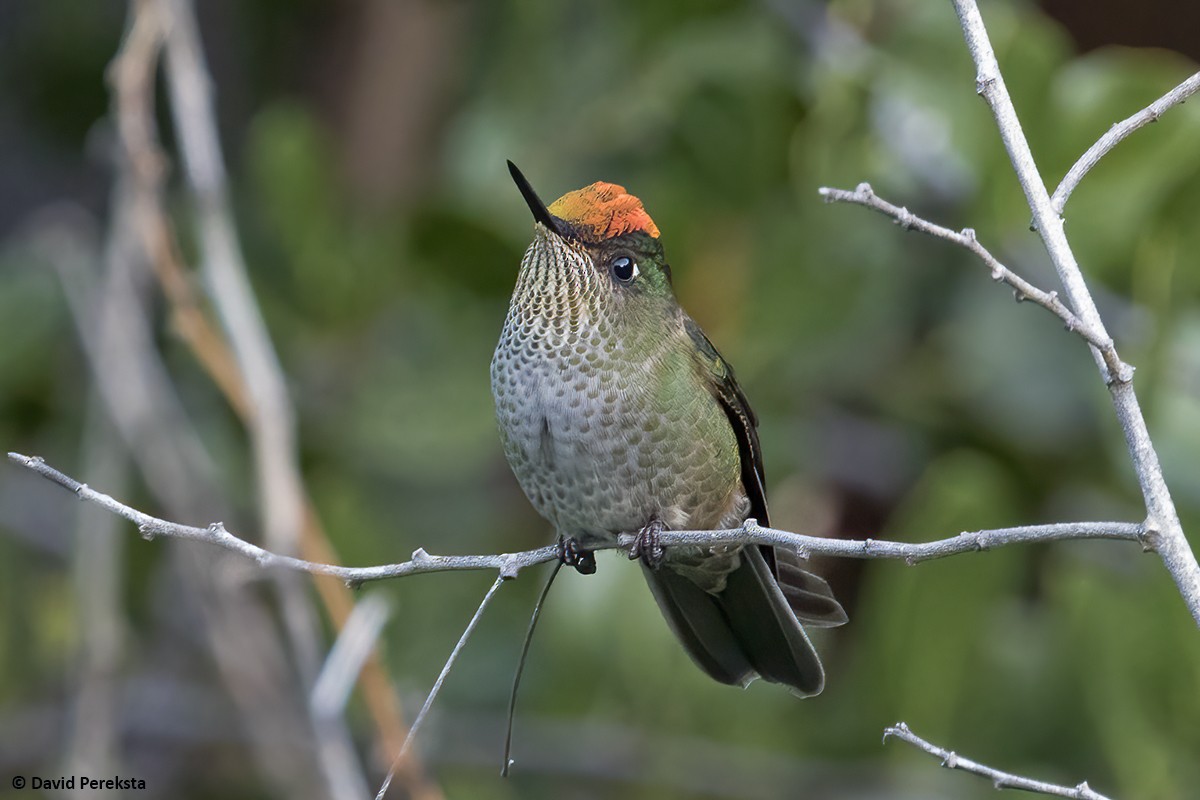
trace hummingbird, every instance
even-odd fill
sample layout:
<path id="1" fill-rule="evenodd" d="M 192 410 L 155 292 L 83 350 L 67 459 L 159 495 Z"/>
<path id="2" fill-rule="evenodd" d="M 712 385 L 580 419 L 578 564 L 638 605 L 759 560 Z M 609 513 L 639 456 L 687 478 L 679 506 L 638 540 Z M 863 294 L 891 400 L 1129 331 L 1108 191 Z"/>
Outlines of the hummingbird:
<path id="1" fill-rule="evenodd" d="M 534 237 L 524 255 L 491 369 L 491 383 L 504 452 L 520 486 L 536 510 L 556 528 L 562 561 L 585 573 L 595 572 L 594 548 L 615 542 L 620 533 L 635 534 L 629 557 L 638 560 L 663 616 L 693 661 L 707 674 L 723 684 L 746 686 L 756 678 L 784 685 L 801 698 L 823 689 L 824 671 L 803 625 L 826 627 L 845 623 L 846 614 L 823 579 L 801 568 L 797 553 L 780 547 L 731 545 L 663 547 L 657 540 L 664 530 L 734 529 L 750 518 L 769 525 L 757 420 L 729 364 L 676 300 L 659 230 L 639 199 L 617 184 L 598 182 L 566 194 L 547 207 L 511 160 L 509 170 L 534 218 Z"/>

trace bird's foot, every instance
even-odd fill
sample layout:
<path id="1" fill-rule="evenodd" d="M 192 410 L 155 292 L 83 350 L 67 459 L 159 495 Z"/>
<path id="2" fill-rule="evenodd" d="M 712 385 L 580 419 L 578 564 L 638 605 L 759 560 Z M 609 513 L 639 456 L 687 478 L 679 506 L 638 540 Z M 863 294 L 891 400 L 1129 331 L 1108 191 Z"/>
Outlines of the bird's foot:
<path id="1" fill-rule="evenodd" d="M 644 565 L 652 569 L 657 569 L 661 564 L 665 555 L 665 549 L 660 540 L 660 535 L 666 528 L 665 524 L 659 519 L 654 519 L 638 531 L 628 553 L 629 560 L 640 559 Z"/>
<path id="2" fill-rule="evenodd" d="M 575 568 L 578 573 L 587 575 L 596 573 L 596 560 L 594 552 L 583 547 L 576 538 L 562 536 L 558 541 L 559 559 L 563 565 Z"/>

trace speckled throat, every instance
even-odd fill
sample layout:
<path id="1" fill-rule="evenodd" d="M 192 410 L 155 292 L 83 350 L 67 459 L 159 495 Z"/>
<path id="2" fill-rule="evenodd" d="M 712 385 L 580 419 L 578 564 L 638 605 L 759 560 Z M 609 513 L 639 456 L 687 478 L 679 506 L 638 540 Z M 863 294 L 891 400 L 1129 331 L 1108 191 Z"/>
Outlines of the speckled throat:
<path id="1" fill-rule="evenodd" d="M 734 526 L 744 519 L 750 506 L 742 486 L 737 440 L 722 409 L 702 380 L 694 345 L 683 326 L 686 318 L 670 294 L 652 296 L 617 285 L 608 273 L 596 265 L 588 249 L 540 226 L 524 259 L 490 372 L 504 452 L 531 504 L 563 534 L 589 544 L 611 540 L 618 533 L 635 531 L 656 518 L 675 530 Z M 711 580 L 697 580 L 712 592 L 721 586 L 710 578 L 737 565 L 736 555 L 714 559 L 676 549 L 667 553 L 678 571 L 702 570 Z"/>

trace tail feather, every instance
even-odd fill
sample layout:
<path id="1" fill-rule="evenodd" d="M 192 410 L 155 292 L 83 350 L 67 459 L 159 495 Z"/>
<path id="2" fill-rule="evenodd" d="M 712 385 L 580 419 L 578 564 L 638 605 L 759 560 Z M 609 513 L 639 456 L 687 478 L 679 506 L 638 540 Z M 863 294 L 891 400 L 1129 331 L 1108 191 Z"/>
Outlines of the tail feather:
<path id="1" fill-rule="evenodd" d="M 756 676 L 756 671 L 748 659 L 730 624 L 713 595 L 706 592 L 690 579 L 665 567 L 653 570 L 643 565 L 644 574 L 660 608 L 670 626 L 690 656 L 703 671 L 721 683 L 746 687 Z"/>
<path id="2" fill-rule="evenodd" d="M 809 696 L 820 693 L 824 684 L 824 672 L 817 654 L 758 548 L 750 547 L 742 550 L 742 564 L 728 576 L 726 589 L 716 597 L 725 612 L 730 625 L 754 668 L 764 680 L 787 685 L 796 695 Z"/>
<path id="3" fill-rule="evenodd" d="M 800 567 L 800 558 L 792 551 L 781 548 L 774 548 L 774 555 L 779 585 L 792 610 L 801 623 L 817 627 L 835 627 L 846 623 L 848 619 L 846 613 L 834 596 L 827 582 L 818 576 Z"/>
<path id="4" fill-rule="evenodd" d="M 824 675 L 821 663 L 792 606 L 799 606 L 803 615 L 817 625 L 840 624 L 846 617 L 824 582 L 785 559 L 779 580 L 758 547 L 744 548 L 740 566 L 728 575 L 725 589 L 717 594 L 709 594 L 687 578 L 671 570 L 669 563 L 656 570 L 644 570 L 662 612 L 694 662 L 714 679 L 723 683 L 745 686 L 756 677 L 786 685 L 798 696 L 813 696 L 823 689 Z"/>

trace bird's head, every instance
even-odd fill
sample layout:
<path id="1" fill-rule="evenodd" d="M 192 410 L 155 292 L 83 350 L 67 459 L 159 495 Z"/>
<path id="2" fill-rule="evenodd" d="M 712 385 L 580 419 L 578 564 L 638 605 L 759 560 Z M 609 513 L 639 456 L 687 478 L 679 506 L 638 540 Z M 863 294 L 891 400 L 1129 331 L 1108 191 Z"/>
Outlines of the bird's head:
<path id="1" fill-rule="evenodd" d="M 535 219 L 535 237 L 524 257 L 517 292 L 564 296 L 569 300 L 589 300 L 609 308 L 648 310 L 668 302 L 674 304 L 670 272 L 659 237 L 661 233 L 637 197 L 627 193 L 622 186 L 601 181 L 564 195 L 546 207 L 516 166 L 509 162 L 510 171 Z"/>

